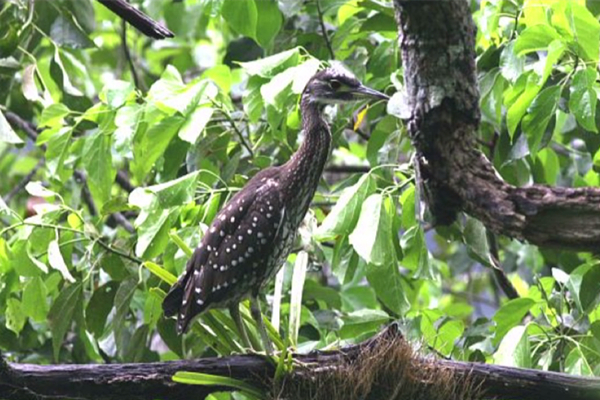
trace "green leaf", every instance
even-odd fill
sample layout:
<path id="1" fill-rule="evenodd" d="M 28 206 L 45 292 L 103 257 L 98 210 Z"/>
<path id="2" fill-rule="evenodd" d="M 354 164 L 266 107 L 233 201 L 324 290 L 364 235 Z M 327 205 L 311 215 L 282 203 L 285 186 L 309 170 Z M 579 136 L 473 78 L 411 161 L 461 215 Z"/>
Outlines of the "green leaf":
<path id="1" fill-rule="evenodd" d="M 54 240 L 49 243 L 48 249 L 48 260 L 51 267 L 59 271 L 64 279 L 69 282 L 74 283 L 75 280 L 69 271 L 61 253 L 59 245 L 58 240 Z"/>
<path id="2" fill-rule="evenodd" d="M 46 152 L 47 167 L 50 174 L 55 176 L 64 181 L 68 177 L 69 171 L 65 167 L 65 160 L 67 157 L 69 145 L 73 130 L 65 127 L 58 130 L 48 141 Z"/>
<path id="3" fill-rule="evenodd" d="M 111 199 L 111 188 L 116 175 L 116 170 L 113 166 L 112 161 L 112 153 L 111 149 L 112 141 L 112 135 L 108 134 L 106 125 L 114 127 L 111 117 L 106 116 L 103 122 L 103 126 L 96 132 L 87 138 L 84 145 L 82 155 L 82 161 L 87 173 L 87 181 L 89 189 L 97 205 L 101 206 L 106 203 Z M 104 122 L 108 120 L 111 122 Z"/>
<path id="4" fill-rule="evenodd" d="M 103 336 L 107 318 L 113 307 L 115 297 L 119 284 L 117 281 L 110 281 L 95 290 L 87 306 L 85 314 L 85 319 L 88 331 L 92 333 L 96 338 L 100 338 Z"/>
<path id="5" fill-rule="evenodd" d="M 508 108 L 507 115 L 507 125 L 510 136 L 513 136 L 521 119 L 525 114 L 529 106 L 537 95 L 541 88 L 539 81 L 539 77 L 535 73 L 530 73 L 527 78 L 525 87 L 523 91 L 512 105 Z"/>
<path id="6" fill-rule="evenodd" d="M 63 63 L 60 52 L 58 47 L 55 46 L 54 50 L 54 54 L 51 60 L 50 67 L 50 71 L 52 78 L 65 94 L 75 97 L 82 97 L 83 93 L 73 85 Z"/>
<path id="7" fill-rule="evenodd" d="M 179 138 L 191 144 L 195 144 L 198 138 L 204 130 L 211 118 L 214 112 L 214 108 L 203 106 L 195 109 L 186 119 L 178 133 Z"/>
<path id="8" fill-rule="evenodd" d="M 128 337 L 126 334 L 127 330 L 126 323 L 126 317 L 130 310 L 130 304 L 137 287 L 137 276 L 132 276 L 122 282 L 116 292 L 114 300 L 115 311 L 115 315 L 113 319 L 113 328 L 115 337 L 115 341 L 117 348 L 122 355 L 127 347 L 127 341 Z"/>
<path id="9" fill-rule="evenodd" d="M 108 105 L 111 109 L 115 109 L 119 108 L 124 105 L 127 100 L 134 92 L 135 88 L 132 82 L 128 82 L 119 80 L 113 80 L 108 83 L 103 89 L 99 96 L 100 99 Z"/>
<path id="10" fill-rule="evenodd" d="M 580 287 L 579 296 L 583 310 L 590 312 L 597 306 L 600 301 L 600 264 L 594 264 L 587 270 L 583 276 Z"/>
<path id="11" fill-rule="evenodd" d="M 147 100 L 164 112 L 171 116 L 175 112 L 186 115 L 198 106 L 199 103 L 214 98 L 218 92 L 217 86 L 207 80 L 195 80 L 186 85 L 183 81 L 179 72 L 175 67 L 169 65 L 162 74 L 160 79 L 153 84 L 148 93 Z"/>
<path id="12" fill-rule="evenodd" d="M 174 382 L 197 385 L 208 386 L 220 386 L 231 387 L 246 392 L 259 399 L 264 399 L 265 397 L 263 393 L 259 390 L 246 382 L 228 377 L 192 372 L 178 371 L 173 377 Z"/>
<path id="13" fill-rule="evenodd" d="M 547 49 L 548 45 L 553 41 L 562 38 L 555 29 L 548 25 L 539 24 L 527 28 L 521 33 L 515 42 L 513 50 L 518 56 L 521 56 L 528 53 Z"/>
<path id="14" fill-rule="evenodd" d="M 564 372 L 573 375 L 593 377 L 594 373 L 589 361 L 588 360 L 580 347 L 574 347 L 569 353 L 565 359 L 565 363 Z"/>
<path id="15" fill-rule="evenodd" d="M 535 301 L 529 298 L 516 298 L 518 299 L 513 299 L 504 304 L 496 313 L 493 319 L 496 324 L 496 333 L 494 339 L 497 342 L 504 337 L 509 330 L 521 323 L 523 318 L 535 303 Z"/>
<path id="16" fill-rule="evenodd" d="M 369 264 L 367 267 L 367 274 L 366 276 L 371 287 L 375 290 L 377 297 L 386 307 L 397 315 L 404 315 L 406 311 L 410 308 L 410 304 L 407 298 L 403 285 L 403 278 L 396 263 L 386 263 L 380 266 Z"/>
<path id="17" fill-rule="evenodd" d="M 95 47 L 94 43 L 82 29 L 73 20 L 71 14 L 59 14 L 58 16 L 52 24 L 50 30 L 50 36 L 55 43 L 63 47 L 68 47 L 74 49 L 78 49 Z"/>
<path id="18" fill-rule="evenodd" d="M 509 331 L 503 339 L 497 351 L 494 355 L 494 362 L 500 365 L 523 368 L 532 368 L 531 352 L 527 332 L 527 328 L 524 326 L 515 326 Z"/>
<path id="19" fill-rule="evenodd" d="M 500 69 L 504 78 L 511 82 L 515 82 L 523 73 L 525 64 L 525 57 L 521 56 L 518 56 L 514 50 L 515 42 L 509 42 L 506 46 L 502 51 L 500 57 Z"/>
<path id="20" fill-rule="evenodd" d="M 373 194 L 366 199 L 362 205 L 359 219 L 354 230 L 349 237 L 349 241 L 359 255 L 368 263 L 376 265 L 381 265 L 387 262 L 392 262 L 395 258 L 395 252 L 393 251 L 392 236 L 391 232 L 394 211 L 392 202 L 389 197 L 384 198 L 381 194 Z"/>
<path id="21" fill-rule="evenodd" d="M 154 166 L 157 160 L 163 155 L 169 144 L 178 132 L 184 121 L 183 117 L 175 115 L 164 119 L 146 130 L 139 128 L 134 137 L 133 146 L 133 150 L 134 158 L 131 167 L 132 172 L 138 181 L 143 182 L 148 174 Z"/>
<path id="22" fill-rule="evenodd" d="M 280 30 L 283 22 L 283 17 L 280 11 L 276 0 L 255 0 L 257 12 L 257 27 L 260 27 L 256 31 L 256 38 L 258 43 L 264 48 L 269 46 Z"/>
<path id="23" fill-rule="evenodd" d="M 401 246 L 404 252 L 404 256 L 401 263 L 403 267 L 407 268 L 414 272 L 415 277 L 431 280 L 435 278 L 435 274 L 431 267 L 428 250 L 425 243 L 424 233 L 420 225 L 417 224 L 408 229 L 401 238 Z"/>
<path id="24" fill-rule="evenodd" d="M 537 161 L 536 165 L 539 165 L 544 179 L 544 183 L 552 185 L 556 185 L 558 179 L 560 175 L 560 162 L 558 157 L 556 153 L 550 148 L 543 148 L 537 155 Z"/>
<path id="25" fill-rule="evenodd" d="M 162 315 L 162 303 L 163 297 L 158 295 L 156 289 L 152 288 L 149 291 L 145 301 L 144 310 L 144 323 L 149 326 L 154 327 Z"/>
<path id="26" fill-rule="evenodd" d="M 498 128 L 501 126 L 502 114 L 502 96 L 506 85 L 506 81 L 503 77 L 499 68 L 494 68 L 485 74 L 483 78 L 480 82 L 481 98 L 480 102 L 482 115 L 483 118 L 493 124 Z"/>
<path id="27" fill-rule="evenodd" d="M 366 198 L 374 192 L 376 188 L 375 179 L 369 174 L 364 174 L 356 184 L 343 190 L 342 194 L 315 234 L 319 238 L 330 238 L 339 235 L 350 234 L 356 225 L 360 214 L 361 206 Z"/>
<path id="28" fill-rule="evenodd" d="M 254 0 L 247 0 L 243 1 L 233 0 L 224 0 L 221 10 L 221 14 L 233 30 L 243 35 L 254 39 L 256 38 L 258 14 L 257 6 Z"/>
<path id="29" fill-rule="evenodd" d="M 34 277 L 26 284 L 23 290 L 22 303 L 24 313 L 30 318 L 36 322 L 42 322 L 46 320 L 47 315 L 49 308 L 47 302 L 47 291 L 44 283 L 40 277 Z"/>
<path id="30" fill-rule="evenodd" d="M 298 47 L 258 60 L 250 62 L 245 62 L 239 63 L 248 75 L 257 75 L 266 78 L 270 78 L 289 67 L 297 65 L 299 61 L 299 48 Z M 235 2 L 237 0 L 229 0 Z"/>
<path id="31" fill-rule="evenodd" d="M 4 115 L 0 109 L 0 144 L 3 142 L 13 144 L 20 144 L 24 142 L 16 133 L 6 119 Z"/>
<path id="32" fill-rule="evenodd" d="M 578 123 L 587 130 L 592 132 L 599 133 L 595 123 L 597 96 L 594 88 L 594 84 L 597 77 L 597 73 L 595 68 L 588 68 L 586 69 L 577 71 L 574 76 L 570 88 L 569 108 L 576 118 Z"/>
<path id="33" fill-rule="evenodd" d="M 83 298 L 82 283 L 78 283 L 73 285 L 68 286 L 61 291 L 52 306 L 48 314 L 48 319 L 50 328 L 52 335 L 54 361 L 58 361 L 58 357 L 63 341 L 65 335 L 69 329 L 74 319 L 76 308 L 81 305 Z"/>
<path id="34" fill-rule="evenodd" d="M 24 327 L 26 320 L 26 316 L 23 309 L 22 305 L 20 301 L 14 298 L 9 298 L 6 303 L 6 309 L 5 313 L 6 317 L 6 322 L 5 320 L 6 327 L 18 335 Z"/>
<path id="35" fill-rule="evenodd" d="M 555 114 L 561 94 L 561 86 L 550 86 L 541 91 L 533 101 L 528 110 L 528 114 L 522 119 L 522 129 L 528 138 L 529 148 L 532 154 L 535 154 L 543 141 L 547 143 L 544 136 L 549 122 Z"/>
<path id="36" fill-rule="evenodd" d="M 584 5 L 580 5 L 573 1 L 558 1 L 553 6 L 553 11 L 551 21 L 553 26 L 564 36 L 571 36 L 572 39 L 570 45 L 574 48 L 577 55 L 587 61 L 597 62 L 599 57 L 600 37 L 600 24 L 597 20 Z"/>
<path id="37" fill-rule="evenodd" d="M 71 111 L 67 106 L 61 103 L 57 103 L 43 109 L 41 117 L 39 121 L 39 126 L 50 126 L 59 125 L 63 123 L 63 118 L 69 115 Z"/>
<path id="38" fill-rule="evenodd" d="M 159 265 L 148 261 L 141 264 L 146 268 L 152 273 L 163 281 L 170 285 L 176 284 L 177 277 Z"/>
<path id="39" fill-rule="evenodd" d="M 490 253 L 486 230 L 485 226 L 478 220 L 469 216 L 463 233 L 465 242 L 471 255 L 484 265 L 491 266 Z"/>

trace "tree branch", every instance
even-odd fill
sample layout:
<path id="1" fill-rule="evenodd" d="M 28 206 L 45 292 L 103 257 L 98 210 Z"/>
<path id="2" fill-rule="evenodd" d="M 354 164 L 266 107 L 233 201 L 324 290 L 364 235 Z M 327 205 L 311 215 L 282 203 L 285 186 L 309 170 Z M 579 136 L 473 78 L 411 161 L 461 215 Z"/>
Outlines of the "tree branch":
<path id="1" fill-rule="evenodd" d="M 295 390 L 306 395 L 306 389 L 316 389 L 320 382 L 330 385 L 310 399 L 323 399 L 336 389 L 340 393 L 357 391 L 372 398 L 381 392 L 391 393 L 390 386 L 406 393 L 425 393 L 443 390 L 447 396 L 436 395 L 435 399 L 507 398 L 529 400 L 596 400 L 600 392 L 600 380 L 557 373 L 447 360 L 438 360 L 417 355 L 401 336 L 396 325 L 392 325 L 377 336 L 361 344 L 335 351 L 315 352 L 305 355 L 295 355 L 294 359 L 301 363 L 283 382 L 273 383 L 274 366 L 264 358 L 256 355 L 241 355 L 228 357 L 153 363 L 90 365 L 39 365 L 8 363 L 0 366 L 0 398 L 12 400 L 57 398 L 117 400 L 158 398 L 168 400 L 203 398 L 212 392 L 230 390 L 232 388 L 177 384 L 170 378 L 178 371 L 191 371 L 230 377 L 242 380 L 268 393 L 274 390 L 294 400 Z M 460 396 L 450 390 L 461 390 Z M 369 385 L 364 386 L 365 380 L 371 380 Z M 349 377 L 360 381 L 347 381 Z"/>
<path id="2" fill-rule="evenodd" d="M 328 35 L 326 27 L 324 22 L 324 18 L 322 10 L 320 4 L 320 0 L 316 0 L 316 5 L 318 16 L 320 26 L 325 43 L 330 54 L 331 59 L 335 61 L 335 53 Z"/>
<path id="3" fill-rule="evenodd" d="M 131 5 L 124 0 L 98 0 L 101 4 L 130 24 L 145 35 L 155 39 L 162 39 L 174 37 L 174 34 L 168 29 L 159 24 L 148 16 Z"/>
<path id="4" fill-rule="evenodd" d="M 581 251 L 593 251 L 600 248 L 600 188 L 567 188 L 532 185 L 528 187 L 515 187 L 502 180 L 487 158 L 476 147 L 476 135 L 479 125 L 480 113 L 478 105 L 479 96 L 476 76 L 474 43 L 475 28 L 467 1 L 411 1 L 395 0 L 396 19 L 398 23 L 406 92 L 411 111 L 407 126 L 416 150 L 415 165 L 421 177 L 419 184 L 436 222 L 440 224 L 448 224 L 454 221 L 458 212 L 464 211 L 483 222 L 492 232 L 527 241 L 538 246 L 562 248 Z"/>

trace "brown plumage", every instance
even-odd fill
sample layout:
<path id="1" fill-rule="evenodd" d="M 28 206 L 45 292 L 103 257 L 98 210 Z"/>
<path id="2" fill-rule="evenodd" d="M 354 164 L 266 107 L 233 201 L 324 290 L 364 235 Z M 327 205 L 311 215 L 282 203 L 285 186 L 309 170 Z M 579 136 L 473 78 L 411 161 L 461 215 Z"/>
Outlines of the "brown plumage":
<path id="1" fill-rule="evenodd" d="M 171 289 L 163 303 L 165 316 L 178 316 L 177 329 L 179 333 L 185 332 L 194 316 L 212 307 L 229 307 L 238 324 L 239 318 L 237 303 L 247 297 L 253 298 L 253 316 L 257 320 L 264 342 L 266 337 L 256 302 L 260 290 L 279 269 L 289 254 L 296 232 L 308 209 L 329 154 L 331 137 L 329 128 L 322 116 L 323 105 L 354 101 L 361 97 L 388 98 L 383 94 L 365 87 L 353 76 L 340 68 L 328 68 L 314 75 L 309 81 L 303 92 L 301 101 L 302 123 L 305 136 L 303 144 L 286 164 L 265 169 L 252 178 L 219 212 L 188 263 L 183 275 Z M 265 344 L 268 350 L 271 344 Z"/>

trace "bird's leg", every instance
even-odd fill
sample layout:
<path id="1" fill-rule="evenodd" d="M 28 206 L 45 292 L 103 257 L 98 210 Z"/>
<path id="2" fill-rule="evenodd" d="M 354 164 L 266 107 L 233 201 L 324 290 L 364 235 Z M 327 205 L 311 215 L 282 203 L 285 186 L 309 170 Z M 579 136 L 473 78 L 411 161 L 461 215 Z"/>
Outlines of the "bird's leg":
<path id="1" fill-rule="evenodd" d="M 258 296 L 253 296 L 250 301 L 250 308 L 253 319 L 256 321 L 266 353 L 270 356 L 273 355 L 273 349 L 271 341 L 267 333 L 265 326 L 263 322 L 262 315 L 260 309 L 259 301 Z"/>
<path id="2" fill-rule="evenodd" d="M 250 341 L 242 318 L 240 312 L 239 308 L 239 304 L 230 305 L 229 310 L 230 314 L 235 323 L 244 346 L 248 349 L 254 349 Z"/>

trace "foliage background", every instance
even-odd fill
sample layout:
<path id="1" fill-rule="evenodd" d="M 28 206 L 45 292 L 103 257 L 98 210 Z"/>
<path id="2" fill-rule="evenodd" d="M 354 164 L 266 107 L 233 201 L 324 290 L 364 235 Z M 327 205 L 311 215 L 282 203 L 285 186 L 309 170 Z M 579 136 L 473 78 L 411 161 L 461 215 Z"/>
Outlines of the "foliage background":
<path id="1" fill-rule="evenodd" d="M 173 39 L 152 42 L 124 24 L 101 5 L 90 0 L 0 1 L 0 311 L 0 347 L 15 361 L 40 363 L 153 361 L 227 354 L 241 350 L 237 333 L 226 312 L 210 311 L 185 338 L 176 337 L 173 321 L 162 318 L 160 304 L 168 285 L 182 270 L 190 252 L 222 204 L 258 170 L 285 162 L 301 142 L 299 96 L 308 78 L 329 59 L 342 60 L 365 84 L 394 95 L 389 105 L 328 109 L 334 140 L 334 151 L 293 254 L 266 293 L 267 305 L 263 310 L 272 324 L 271 334 L 278 345 L 291 344 L 303 352 L 362 341 L 393 320 L 400 320 L 406 336 L 423 348 L 457 360 L 482 361 L 585 375 L 600 375 L 600 262 L 590 254 L 544 249 L 489 235 L 481 223 L 464 215 L 450 227 L 432 228 L 416 194 L 411 163 L 412 149 L 404 127 L 403 84 L 393 11 L 389 2 L 370 0 L 244 0 L 134 1 L 155 19 L 162 20 L 177 36 Z M 600 35 L 598 2 L 558 0 L 496 0 L 471 3 L 478 29 L 477 46 L 482 118 L 479 144 L 508 182 L 521 186 L 533 182 L 567 186 L 599 186 L 600 159 L 597 108 Z M 519 295 L 508 301 L 491 273 L 497 259 Z"/>

